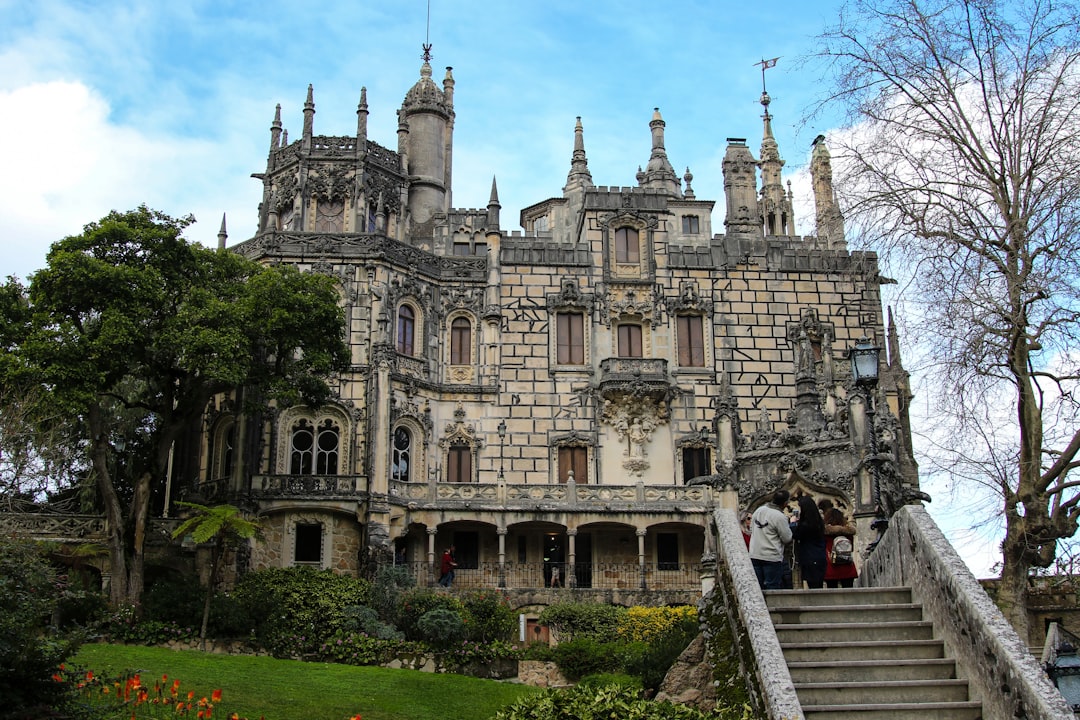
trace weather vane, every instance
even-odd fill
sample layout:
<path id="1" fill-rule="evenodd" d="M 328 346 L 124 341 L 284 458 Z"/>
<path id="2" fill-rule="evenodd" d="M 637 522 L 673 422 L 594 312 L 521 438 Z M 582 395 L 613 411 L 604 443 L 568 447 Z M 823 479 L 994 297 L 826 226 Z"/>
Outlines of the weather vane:
<path id="1" fill-rule="evenodd" d="M 763 58 L 759 63 L 755 63 L 754 66 L 761 66 L 762 77 L 763 95 L 766 91 L 765 80 L 765 70 L 775 67 L 780 57 L 772 58 L 767 60 Z"/>
<path id="2" fill-rule="evenodd" d="M 425 42 L 422 46 L 423 52 L 422 58 L 425 63 L 429 63 L 432 57 L 431 52 L 432 45 L 430 42 L 430 12 L 431 4 L 430 0 L 427 0 L 427 14 L 425 34 Z"/>

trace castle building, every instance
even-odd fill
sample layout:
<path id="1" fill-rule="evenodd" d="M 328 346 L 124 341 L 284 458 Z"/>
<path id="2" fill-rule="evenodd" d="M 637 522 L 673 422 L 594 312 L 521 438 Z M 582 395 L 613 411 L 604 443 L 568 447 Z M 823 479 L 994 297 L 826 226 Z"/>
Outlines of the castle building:
<path id="1" fill-rule="evenodd" d="M 883 316 L 876 256 L 847 250 L 824 138 L 815 141 L 811 159 L 817 234 L 796 237 L 792 197 L 772 128 L 768 94 L 758 158 L 744 139 L 728 138 L 723 164 L 724 204 L 696 197 L 689 168 L 679 177 L 665 151 L 666 123 L 657 109 L 643 128 L 636 186 L 596 186 L 589 168 L 583 123 L 579 117 L 567 139 L 568 174 L 561 193 L 521 210 L 519 231 L 505 230 L 495 180 L 485 208 L 451 208 L 455 81 L 450 68 L 437 84 L 426 49 L 419 79 L 403 96 L 393 150 L 367 137 L 367 90 L 361 90 L 354 136 L 315 135 L 313 90 L 308 88 L 300 137 L 290 142 L 278 108 L 272 121 L 257 234 L 232 249 L 263 263 L 285 263 L 338 280 L 352 365 L 333 381 L 337 397 L 324 407 L 272 407 L 242 415 L 237 397 L 219 397 L 207 410 L 196 488 L 203 497 L 247 499 L 263 515 L 264 537 L 251 549 L 249 567 L 310 565 L 352 574 L 370 561 L 409 563 L 422 582 L 434 580 L 443 549 L 456 546 L 458 586 L 699 589 L 712 557 L 711 511 L 721 500 L 752 508 L 782 486 L 830 498 L 858 520 L 864 544 L 874 515 L 918 491 L 907 420 L 908 386 L 891 320 Z M 876 386 L 865 389 L 852 381 L 847 351 L 863 337 L 886 348 Z"/>

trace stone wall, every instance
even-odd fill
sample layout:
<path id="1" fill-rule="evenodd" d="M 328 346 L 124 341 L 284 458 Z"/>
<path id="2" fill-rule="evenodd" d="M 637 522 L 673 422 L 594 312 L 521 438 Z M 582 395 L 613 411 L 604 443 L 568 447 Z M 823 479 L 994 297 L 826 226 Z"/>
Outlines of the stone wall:
<path id="1" fill-rule="evenodd" d="M 865 564 L 860 582 L 864 586 L 911 586 L 914 597 L 945 642 L 948 654 L 955 658 L 960 672 L 969 682 L 972 698 L 983 702 L 984 720 L 1009 720 L 1013 718 L 1029 718 L 1073 720 L 1074 714 L 1030 654 L 1027 647 L 979 584 L 923 507 L 908 505 L 891 517 L 890 527 Z"/>

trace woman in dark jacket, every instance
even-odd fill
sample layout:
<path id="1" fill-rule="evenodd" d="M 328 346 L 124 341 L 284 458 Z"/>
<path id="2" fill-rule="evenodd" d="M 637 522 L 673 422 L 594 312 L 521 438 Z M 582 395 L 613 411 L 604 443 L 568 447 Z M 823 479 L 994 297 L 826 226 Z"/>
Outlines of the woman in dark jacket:
<path id="1" fill-rule="evenodd" d="M 796 541 L 796 557 L 799 564 L 802 579 L 810 589 L 819 589 L 823 587 L 826 565 L 826 551 L 825 528 L 822 517 L 812 497 L 805 494 L 797 498 L 799 509 L 799 519 L 792 527 L 794 540 Z"/>

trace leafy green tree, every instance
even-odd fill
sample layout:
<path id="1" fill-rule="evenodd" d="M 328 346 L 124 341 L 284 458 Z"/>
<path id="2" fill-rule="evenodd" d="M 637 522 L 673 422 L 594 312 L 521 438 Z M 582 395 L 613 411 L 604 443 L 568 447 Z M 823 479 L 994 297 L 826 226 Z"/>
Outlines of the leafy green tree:
<path id="1" fill-rule="evenodd" d="M 0 325 L 15 323 L 0 344 L 0 379 L 5 387 L 14 380 L 31 381 L 48 390 L 48 402 L 80 423 L 94 483 L 108 522 L 112 603 L 139 606 L 143 586 L 143 548 L 152 492 L 163 481 L 172 444 L 195 424 L 213 395 L 242 388 L 285 403 L 320 403 L 330 394 L 325 378 L 345 364 L 344 321 L 333 279 L 286 266 L 264 267 L 231 252 L 206 249 L 181 237 L 192 218 L 176 219 L 143 206 L 131 212 L 114 212 L 51 247 L 47 267 L 33 274 L 25 292 L 11 280 L 0 295 Z"/>
<path id="2" fill-rule="evenodd" d="M 221 560 L 226 548 L 235 547 L 242 541 L 255 537 L 259 529 L 258 522 L 246 518 L 237 507 L 227 504 L 210 507 L 194 503 L 180 502 L 178 504 L 195 512 L 173 530 L 173 538 L 180 538 L 190 533 L 194 541 L 199 544 L 212 542 L 210 571 L 206 591 L 201 623 L 200 638 L 204 650 L 213 596 Z"/>
<path id="3" fill-rule="evenodd" d="M 912 306 L 913 337 L 938 389 L 932 423 L 942 434 L 924 460 L 962 485 L 965 502 L 983 486 L 997 493 L 997 512 L 972 513 L 980 517 L 1005 517 L 999 604 L 1023 637 L 1027 637 L 1026 595 L 1030 570 L 1052 565 L 1061 539 L 1073 536 L 1080 520 L 1080 485 L 1070 473 L 1080 465 L 1080 364 L 1075 349 L 1080 336 L 1080 91 L 1080 7 L 1067 0 L 856 0 L 820 40 L 820 55 L 834 76 L 827 101 L 847 110 L 853 126 L 831 138 L 841 204 L 864 238 L 886 252 L 910 278 L 901 299 Z"/>

